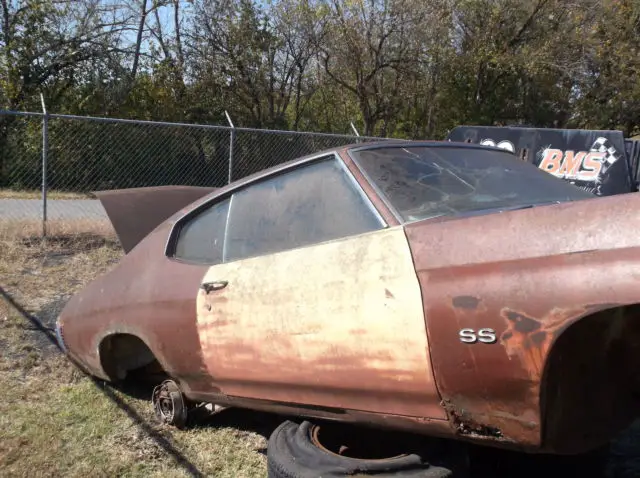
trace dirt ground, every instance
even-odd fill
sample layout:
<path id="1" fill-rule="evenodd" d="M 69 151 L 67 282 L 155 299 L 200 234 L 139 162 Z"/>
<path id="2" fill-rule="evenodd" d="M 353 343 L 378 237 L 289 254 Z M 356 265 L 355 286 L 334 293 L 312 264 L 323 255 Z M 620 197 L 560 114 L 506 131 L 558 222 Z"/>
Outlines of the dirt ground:
<path id="1" fill-rule="evenodd" d="M 116 264 L 122 253 L 116 240 L 101 230 L 101 235 L 77 232 L 48 240 L 46 244 L 28 237 L 0 237 L 0 431 L 0 476 L 164 476 L 266 477 L 266 445 L 269 434 L 282 421 L 282 417 L 242 410 L 230 409 L 201 421 L 184 430 L 170 429 L 157 423 L 151 410 L 148 390 L 132 389 L 119 390 L 84 375 L 66 360 L 52 341 L 55 319 L 67 300 L 88 281 Z M 640 423 L 631 426 L 603 452 L 604 471 L 597 471 L 594 456 L 564 459 L 516 454 L 475 447 L 471 448 L 470 477 L 476 477 L 564 476 L 623 478 L 640 476 Z"/>

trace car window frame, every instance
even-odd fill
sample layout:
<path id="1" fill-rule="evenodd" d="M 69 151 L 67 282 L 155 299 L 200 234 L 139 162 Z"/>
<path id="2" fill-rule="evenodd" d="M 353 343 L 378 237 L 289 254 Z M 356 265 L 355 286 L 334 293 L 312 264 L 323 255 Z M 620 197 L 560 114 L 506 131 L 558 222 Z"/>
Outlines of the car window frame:
<path id="1" fill-rule="evenodd" d="M 208 209 L 227 201 L 229 202 L 225 223 L 225 232 L 231 205 L 231 195 L 224 194 L 203 202 L 181 217 L 172 225 L 165 246 L 165 257 L 172 261 L 184 264 L 191 265 L 210 266 L 225 263 L 223 262 L 206 262 L 190 260 L 176 256 L 177 244 L 184 225 L 191 219 L 197 219 L 197 217 Z M 224 256 L 224 242 L 223 244 L 223 258 Z"/>
<path id="2" fill-rule="evenodd" d="M 184 214 L 175 221 L 169 232 L 165 247 L 165 257 L 173 261 L 189 265 L 208 266 L 208 267 L 240 261 L 258 257 L 262 257 L 307 247 L 313 247 L 324 243 L 356 236 L 351 235 L 325 241 L 318 242 L 274 252 L 229 261 L 225 261 L 223 251 L 223 262 L 207 263 L 183 259 L 175 256 L 176 247 L 183 225 L 207 209 L 229 199 L 229 204 L 225 226 L 223 250 L 226 250 L 226 243 L 227 227 L 230 214 L 233 195 L 252 186 L 279 176 L 285 175 L 319 162 L 330 160 L 335 160 L 348 179 L 349 183 L 353 186 L 362 199 L 365 205 L 373 214 L 380 225 L 380 228 L 366 233 L 387 229 L 391 226 L 376 206 L 340 155 L 336 151 L 320 153 L 303 159 L 285 168 L 262 175 L 245 182 L 241 182 L 232 188 L 216 194 Z"/>

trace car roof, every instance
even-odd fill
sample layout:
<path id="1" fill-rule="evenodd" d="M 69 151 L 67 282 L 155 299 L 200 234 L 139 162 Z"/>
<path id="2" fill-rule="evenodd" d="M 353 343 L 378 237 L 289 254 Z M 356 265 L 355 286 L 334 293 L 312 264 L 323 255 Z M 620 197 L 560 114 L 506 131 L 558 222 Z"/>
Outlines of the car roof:
<path id="1" fill-rule="evenodd" d="M 323 150 L 299 157 L 262 170 L 234 181 L 224 186 L 194 202 L 183 218 L 189 216 L 201 207 L 205 203 L 215 198 L 224 196 L 236 189 L 272 175 L 296 167 L 324 156 L 333 155 L 339 156 L 343 153 L 347 153 L 386 148 L 427 147 L 463 148 L 467 149 L 496 151 L 508 154 L 514 154 L 508 151 L 475 143 L 430 140 L 426 141 L 395 139 L 387 139 L 363 143 L 353 143 Z"/>
<path id="2" fill-rule="evenodd" d="M 503 150 L 494 146 L 480 145 L 482 144 L 467 142 L 457 142 L 445 140 L 402 140 L 391 139 L 383 141 L 377 141 L 364 144 L 352 144 L 336 149 L 347 149 L 352 152 L 359 151 L 392 147 L 396 148 L 401 147 L 436 147 L 472 149 L 497 151 L 501 152 L 505 151 L 512 154 L 510 151 Z"/>
<path id="3" fill-rule="evenodd" d="M 262 170 L 234 181 L 220 188 L 216 193 L 223 193 L 229 190 L 281 171 L 286 170 L 305 163 L 326 155 L 335 154 L 340 155 L 341 152 L 357 152 L 361 151 L 385 148 L 416 147 L 450 147 L 481 150 L 487 150 L 503 152 L 513 154 L 508 151 L 489 146 L 464 142 L 438 141 L 422 141 L 395 139 L 387 139 L 385 140 L 375 141 L 364 143 L 354 143 L 318 151 L 307 155 L 296 158 Z"/>

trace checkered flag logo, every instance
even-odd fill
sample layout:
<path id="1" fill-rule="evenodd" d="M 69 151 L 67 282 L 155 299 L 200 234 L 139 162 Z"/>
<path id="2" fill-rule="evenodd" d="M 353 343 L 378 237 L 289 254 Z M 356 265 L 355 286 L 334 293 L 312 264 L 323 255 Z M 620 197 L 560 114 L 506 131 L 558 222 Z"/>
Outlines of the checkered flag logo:
<path id="1" fill-rule="evenodd" d="M 619 158 L 618 154 L 616 150 L 610 143 L 608 139 L 604 137 L 598 137 L 590 149 L 590 152 L 605 153 L 605 155 L 602 161 L 606 167 L 610 166 L 618 160 Z"/>
<path id="2" fill-rule="evenodd" d="M 602 137 L 598 137 L 591 147 L 590 152 L 600 153 L 604 153 L 602 160 L 601 158 L 602 167 L 598 176 L 595 180 L 595 187 L 593 192 L 600 196 L 603 178 L 608 169 L 619 159 L 618 151 L 613 147 L 607 138 Z"/>

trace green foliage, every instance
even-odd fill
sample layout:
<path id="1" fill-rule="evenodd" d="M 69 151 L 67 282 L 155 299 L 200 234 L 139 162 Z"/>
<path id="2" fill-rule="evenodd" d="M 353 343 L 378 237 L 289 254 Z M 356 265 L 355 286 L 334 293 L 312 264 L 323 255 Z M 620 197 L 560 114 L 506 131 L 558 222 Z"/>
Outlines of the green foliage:
<path id="1" fill-rule="evenodd" d="M 16 110 L 39 110 L 41 92 L 51 112 L 225 125 L 225 110 L 238 126 L 348 133 L 352 121 L 362 133 L 408 138 L 441 138 L 457 124 L 528 124 L 543 127 L 621 128 L 629 135 L 640 133 L 640 3 L 636 0 L 435 0 L 426 2 L 415 0 L 143 0 L 74 2 L 70 0 L 0 0 L 0 107 Z M 6 186 L 15 169 L 33 161 L 39 141 L 37 127 L 17 157 L 15 136 L 25 128 L 12 117 L 0 116 L 0 184 Z"/>

